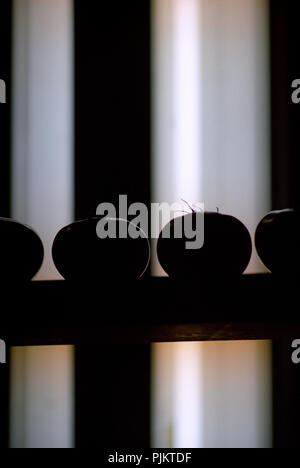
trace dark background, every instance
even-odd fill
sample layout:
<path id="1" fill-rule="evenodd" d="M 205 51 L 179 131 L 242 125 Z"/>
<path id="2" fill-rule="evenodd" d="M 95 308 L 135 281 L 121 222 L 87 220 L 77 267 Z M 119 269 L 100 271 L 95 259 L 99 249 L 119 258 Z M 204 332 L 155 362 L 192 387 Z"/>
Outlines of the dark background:
<path id="1" fill-rule="evenodd" d="M 6 100 L 7 104 L 0 104 L 0 216 L 5 217 L 10 216 L 10 123 L 11 101 L 10 97 L 11 83 L 11 0 L 2 0 L 1 5 L 0 47 L 0 79 L 4 80 L 6 84 Z M 3 402 L 0 406 L 0 447 L 7 446 L 8 440 L 8 434 L 7 430 L 8 424 L 8 365 L 0 365 L 0 403 Z M 0 321 L 2 313 L 7 313 L 5 303 L 2 298 L 0 305 Z"/>
<path id="2" fill-rule="evenodd" d="M 271 143 L 272 201 L 273 209 L 280 209 L 288 207 L 300 208 L 300 187 L 299 182 L 300 168 L 299 161 L 300 139 L 300 104 L 293 104 L 291 97 L 293 90 L 291 86 L 292 82 L 300 77 L 300 58 L 299 54 L 300 38 L 299 18 L 300 14 L 300 3 L 296 0 L 280 1 L 270 0 L 271 93 Z M 300 431 L 299 427 L 300 413 L 300 368 L 291 362 L 290 353 L 291 340 L 274 340 L 273 345 L 273 366 L 274 446 L 283 448 L 290 447 L 295 448 L 299 446 Z M 285 314 L 285 310 L 277 310 L 278 316 Z M 298 316 L 298 304 L 295 304 L 295 316 Z"/>
<path id="3" fill-rule="evenodd" d="M 148 205 L 150 198 L 150 1 L 112 2 L 103 8 L 103 3 L 75 1 L 75 45 L 76 65 L 75 69 L 76 135 L 76 217 L 85 217 L 101 201 L 115 201 L 116 194 L 124 193 L 129 195 L 130 201 L 142 201 Z M 116 348 L 112 347 L 107 351 L 92 347 L 77 347 L 76 355 L 77 383 L 77 445 L 90 446 L 97 443 L 97 421 L 102 417 L 105 429 L 104 446 L 149 446 L 149 376 L 150 346 L 125 346 Z M 300 105 L 293 104 L 291 99 L 293 79 L 300 78 L 300 60 L 299 56 L 300 34 L 299 29 L 300 5 L 298 0 L 280 1 L 270 0 L 271 152 L 272 208 L 300 207 L 299 168 L 300 126 Z M 297 396 L 300 385 L 299 370 L 290 360 L 290 343 L 274 340 L 273 366 L 274 394 L 274 446 L 298 446 L 299 430 L 296 422 L 300 417 L 300 402 Z M 96 377 L 93 370 L 100 361 L 102 370 Z M 133 376 L 124 385 L 125 375 Z"/>
<path id="4" fill-rule="evenodd" d="M 83 218 L 89 214 L 95 214 L 97 205 L 102 202 L 114 202 L 119 194 L 127 194 L 129 203 L 139 201 L 148 205 L 150 200 L 150 19 L 150 0 L 113 1 L 105 2 L 75 0 L 75 111 L 76 191 L 75 196 L 76 218 Z"/>
<path id="5" fill-rule="evenodd" d="M 75 0 L 75 151 L 76 155 L 75 186 L 75 218 L 79 219 L 95 214 L 97 205 L 102 202 L 112 202 L 118 207 L 118 194 L 128 194 L 128 203 L 139 201 L 149 206 L 150 200 L 150 0 L 113 1 L 107 2 Z M 101 342 L 76 348 L 76 447 L 90 447 L 94 446 L 111 447 L 149 446 L 150 434 L 150 345 L 109 345 L 101 346 Z M 129 292 L 129 300 L 124 305 L 124 315 L 134 299 L 134 292 Z"/>
<path id="6" fill-rule="evenodd" d="M 96 206 L 103 201 L 115 201 L 118 194 L 129 194 L 129 203 L 136 200 L 150 204 L 150 9 L 149 0 L 113 1 L 107 2 L 74 0 L 75 14 L 75 218 L 79 219 L 95 213 Z M 76 445 L 82 447 L 101 446 L 134 447 L 148 447 L 150 431 L 150 347 L 146 345 L 104 345 L 93 343 L 89 346 L 78 346 L 76 350 Z M 271 117 L 272 200 L 273 208 L 300 207 L 299 156 L 300 105 L 291 103 L 292 81 L 300 77 L 300 60 L 299 56 L 300 32 L 298 23 L 300 8 L 298 0 L 281 1 L 270 0 L 271 96 Z M 297 447 L 299 442 L 300 403 L 298 393 L 300 383 L 298 368 L 290 362 L 290 343 L 274 341 L 274 446 Z M 11 41 L 11 1 L 1 0 L 0 51 L 1 49 L 0 76 L 7 84 L 7 105 L 0 105 L 1 152 L 0 163 L 0 216 L 10 215 L 10 183 Z M 7 446 L 8 366 L 0 366 L 0 446 Z M 129 308 L 135 294 L 130 292 L 126 303 Z M 7 313 L 2 302 L 1 313 Z"/>
<path id="7" fill-rule="evenodd" d="M 300 79 L 300 59 L 299 55 L 300 35 L 299 23 L 300 5 L 297 0 L 280 1 L 270 0 L 270 36 L 271 58 L 271 128 L 272 192 L 273 209 L 280 209 L 289 207 L 300 208 L 299 170 L 300 128 L 300 104 L 293 104 L 291 97 L 293 90 L 291 86 L 293 79 Z"/>
<path id="8" fill-rule="evenodd" d="M 7 104 L 0 104 L 0 173 L 0 216 L 9 216 L 10 212 L 10 119 L 11 101 L 10 97 L 11 85 L 11 0 L 2 0 L 1 5 L 0 47 L 0 79 L 4 80 L 6 84 L 6 100 Z"/>

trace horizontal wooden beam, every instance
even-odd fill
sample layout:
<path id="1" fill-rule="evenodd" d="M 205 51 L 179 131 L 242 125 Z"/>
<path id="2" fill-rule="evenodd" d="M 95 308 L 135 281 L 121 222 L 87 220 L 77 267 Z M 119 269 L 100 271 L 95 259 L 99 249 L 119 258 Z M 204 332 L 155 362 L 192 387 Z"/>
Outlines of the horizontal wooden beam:
<path id="1" fill-rule="evenodd" d="M 268 275 L 246 275 L 236 278 L 216 278 L 188 281 L 177 281 L 166 278 L 150 278 L 134 281 L 103 281 L 81 284 L 64 281 L 38 282 L 4 285 L 2 293 L 7 303 L 2 308 L 0 331 L 0 337 L 10 345 L 70 344 L 103 342 L 146 343 L 158 341 L 215 340 L 267 339 L 293 337 L 300 337 L 300 322 L 297 304 L 298 296 L 298 284 L 295 278 L 279 277 Z"/>

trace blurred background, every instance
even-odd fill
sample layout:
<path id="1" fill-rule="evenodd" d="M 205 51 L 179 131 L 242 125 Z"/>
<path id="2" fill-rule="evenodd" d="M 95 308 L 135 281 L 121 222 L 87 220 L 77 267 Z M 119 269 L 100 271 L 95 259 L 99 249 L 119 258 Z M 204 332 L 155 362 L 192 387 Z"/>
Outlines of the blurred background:
<path id="1" fill-rule="evenodd" d="M 192 203 L 204 201 L 206 209 L 232 214 L 242 220 L 253 235 L 258 222 L 269 210 L 299 205 L 297 142 L 298 111 L 291 101 L 291 84 L 300 74 L 297 58 L 297 1 L 275 2 L 264 0 L 137 0 L 129 2 L 103 2 L 75 0 L 2 0 L 2 12 L 0 77 L 7 84 L 7 104 L 0 106 L 1 142 L 0 175 L 0 215 L 13 217 L 32 226 L 41 235 L 45 248 L 45 261 L 35 280 L 61 280 L 51 258 L 51 245 L 58 230 L 73 220 L 93 215 L 99 202 L 117 202 L 119 194 L 127 194 L 129 202 L 178 202 L 183 198 Z M 91 342 L 90 346 L 30 347 L 10 348 L 8 391 L 3 393 L 9 401 L 9 411 L 3 416 L 9 428 L 8 443 L 10 447 L 86 447 L 98 445 L 119 447 L 270 447 L 277 442 L 274 421 L 276 382 L 274 378 L 274 343 L 263 341 L 236 342 L 154 343 L 150 345 L 105 345 Z M 254 252 L 246 273 L 263 273 L 265 269 Z M 153 254 L 150 275 L 163 276 L 163 272 Z"/>

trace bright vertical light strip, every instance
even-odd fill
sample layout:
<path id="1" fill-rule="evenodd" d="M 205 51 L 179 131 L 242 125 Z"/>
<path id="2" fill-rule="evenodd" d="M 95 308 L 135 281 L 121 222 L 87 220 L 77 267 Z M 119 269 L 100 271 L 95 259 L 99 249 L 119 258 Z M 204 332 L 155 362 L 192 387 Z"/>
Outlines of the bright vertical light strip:
<path id="1" fill-rule="evenodd" d="M 173 29 L 173 66 L 172 70 L 174 107 L 173 122 L 174 127 L 173 134 L 174 196 L 176 202 L 183 198 L 191 204 L 201 201 L 201 137 L 201 74 L 200 65 L 201 61 L 200 26 L 200 0 L 173 0 L 174 5 L 172 10 L 174 20 Z"/>
<path id="2" fill-rule="evenodd" d="M 173 386 L 173 416 L 174 420 L 173 435 L 173 446 L 179 448 L 183 448 L 187 447 L 192 448 L 202 447 L 205 430 L 203 408 L 202 374 L 203 356 L 201 343 L 197 342 L 184 342 L 182 343 L 173 345 L 174 361 Z"/>
<path id="3" fill-rule="evenodd" d="M 152 347 L 152 372 L 151 376 L 152 388 L 152 405 L 151 412 L 152 416 L 151 437 L 152 447 L 159 448 L 182 448 L 186 447 L 193 448 L 203 446 L 204 432 L 203 403 L 203 384 L 201 380 L 203 361 L 202 344 L 198 342 L 184 342 L 180 343 L 158 343 Z"/>
<path id="4" fill-rule="evenodd" d="M 202 404 L 204 429 L 203 436 L 203 446 L 207 448 L 271 448 L 272 442 L 272 374 L 271 341 L 219 341 L 219 342 L 202 342 L 202 392 L 203 400 Z"/>
<path id="5" fill-rule="evenodd" d="M 151 56 L 152 106 L 151 124 L 152 132 L 152 146 L 151 165 L 152 201 L 157 202 L 165 201 L 170 203 L 174 202 L 174 172 L 173 161 L 174 157 L 173 153 L 174 141 L 173 135 L 174 131 L 174 118 L 173 114 L 174 102 L 174 90 L 173 75 L 172 71 L 173 67 L 173 0 L 152 0 L 152 32 L 151 36 L 152 42 L 151 46 L 152 52 Z"/>
<path id="6" fill-rule="evenodd" d="M 152 0 L 152 130 L 153 134 L 152 175 L 152 201 L 172 202 L 191 197 L 204 202 L 207 210 L 215 210 L 218 206 L 222 212 L 232 214 L 242 220 L 253 234 L 258 221 L 270 208 L 269 107 L 268 4 L 268 0 L 194 0 Z M 181 447 L 188 443 L 184 434 L 188 434 L 192 445 L 197 439 L 199 446 L 271 446 L 271 365 L 270 342 L 200 344 L 196 355 L 187 360 L 183 344 L 165 343 L 152 345 L 153 386 L 152 391 L 152 447 Z M 189 386 L 200 391 L 191 392 L 187 414 L 185 410 L 185 383 L 190 361 L 195 363 L 199 357 L 200 363 L 195 365 L 188 378 Z M 254 250 L 248 272 L 265 271 Z M 151 270 L 155 276 L 163 273 L 154 257 Z M 224 353 L 224 370 L 218 368 L 219 354 Z M 194 407 L 200 416 L 197 424 L 189 409 Z M 208 375 L 210 392 L 205 383 Z M 209 437 L 202 428 L 211 430 Z M 211 362 L 211 367 L 205 366 L 206 362 Z M 208 406 L 212 413 L 205 411 Z"/>
<path id="7" fill-rule="evenodd" d="M 152 350 L 152 414 L 151 443 L 153 448 L 247 448 L 272 447 L 272 380 L 271 343 L 267 341 L 218 341 L 216 342 L 198 342 L 156 343 Z"/>
<path id="8" fill-rule="evenodd" d="M 191 204 L 202 201 L 201 193 L 201 83 L 200 4 L 199 0 L 152 0 L 152 141 L 152 201 L 172 203 L 179 202 L 184 199 Z M 152 255 L 152 275 L 160 276 L 165 274 L 161 268 L 155 255 Z M 157 243 L 153 242 L 152 251 L 155 252 Z"/>
<path id="9" fill-rule="evenodd" d="M 269 0 L 201 0 L 202 74 L 202 104 L 204 117 L 202 123 L 202 146 L 203 196 L 206 209 L 212 211 L 219 207 L 221 212 L 231 214 L 244 222 L 254 238 L 255 229 L 259 221 L 270 209 L 270 93 L 269 64 Z M 254 273 L 266 271 L 254 248 L 247 273 Z"/>
<path id="10" fill-rule="evenodd" d="M 44 263 L 36 279 L 56 279 L 60 277 L 52 261 L 51 248 L 54 237 L 58 230 L 72 220 L 73 216 L 73 6 L 72 0 L 13 0 L 13 73 L 12 172 L 12 216 L 36 229 L 42 239 L 45 249 Z"/>
<path id="11" fill-rule="evenodd" d="M 152 0 L 152 7 L 152 137 L 153 142 L 152 163 L 152 200 L 156 202 L 180 202 L 181 198 L 192 204 L 201 201 L 201 83 L 200 4 L 199 0 Z M 198 342 L 178 345 L 169 344 L 162 347 L 153 345 L 152 445 L 156 447 L 197 447 L 201 443 L 202 431 L 200 381 L 201 356 Z M 160 276 L 164 274 L 154 254 L 152 261 L 152 274 Z M 156 250 L 156 242 L 152 243 L 152 252 Z"/>
<path id="12" fill-rule="evenodd" d="M 173 380 L 174 370 L 173 347 L 173 343 L 157 343 L 152 345 L 151 356 L 151 446 L 157 448 L 173 448 L 174 430 L 173 408 L 174 406 L 174 384 Z"/>
<path id="13" fill-rule="evenodd" d="M 30 225 L 39 233 L 45 248 L 44 264 L 35 279 L 48 280 L 61 278 L 52 261 L 51 250 L 53 239 L 60 228 L 72 221 L 73 213 L 73 0 L 13 0 L 13 37 L 12 176 L 12 217 Z M 73 378 L 73 347 L 19 348 L 12 352 L 10 365 L 12 373 L 10 427 L 12 445 L 28 446 L 72 446 L 74 429 L 73 410 L 74 385 Z M 41 315 L 44 306 L 41 302 Z"/>
<path id="14" fill-rule="evenodd" d="M 10 448 L 70 448 L 74 446 L 74 401 L 73 397 L 74 371 L 74 363 L 73 348 L 69 346 L 40 346 L 36 347 L 11 347 L 10 400 Z"/>

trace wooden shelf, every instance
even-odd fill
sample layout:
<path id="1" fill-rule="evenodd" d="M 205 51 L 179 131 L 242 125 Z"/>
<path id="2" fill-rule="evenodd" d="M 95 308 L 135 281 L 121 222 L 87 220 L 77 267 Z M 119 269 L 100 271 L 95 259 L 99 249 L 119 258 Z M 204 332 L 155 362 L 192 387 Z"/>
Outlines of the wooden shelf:
<path id="1" fill-rule="evenodd" d="M 13 285 L 3 285 L 2 293 L 3 301 L 0 335 L 11 345 L 35 344 L 66 344 L 107 342 L 132 343 L 146 343 L 159 341 L 269 339 L 291 337 L 300 338 L 300 318 L 297 310 L 298 282 L 295 278 L 281 277 L 267 275 L 246 275 L 236 278 L 216 278 L 208 280 L 177 281 L 166 278 L 147 278 L 131 282 L 125 281 L 78 284 L 65 281 L 41 282 Z"/>

